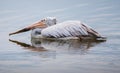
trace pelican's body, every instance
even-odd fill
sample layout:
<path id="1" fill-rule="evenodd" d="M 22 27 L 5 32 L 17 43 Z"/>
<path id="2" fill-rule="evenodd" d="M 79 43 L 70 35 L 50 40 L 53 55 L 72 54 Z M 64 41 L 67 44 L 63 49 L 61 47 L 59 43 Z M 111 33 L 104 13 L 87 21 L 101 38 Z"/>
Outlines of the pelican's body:
<path id="1" fill-rule="evenodd" d="M 43 29 L 38 28 L 34 29 L 33 30 L 31 34 L 32 37 L 35 38 L 42 38 L 40 37 L 49 38 L 60 38 L 73 37 L 71 38 L 76 37 L 80 38 L 89 37 L 94 38 L 101 37 L 101 35 L 95 31 L 89 26 L 79 21 L 64 21 L 66 22 L 59 23 L 55 25 L 53 25 Z"/>
<path id="2" fill-rule="evenodd" d="M 33 38 L 57 38 L 57 39 L 61 38 L 65 38 L 69 37 L 76 38 L 76 37 L 80 39 L 87 37 L 92 38 L 96 38 L 94 39 L 99 38 L 103 38 L 99 33 L 94 30 L 89 26 L 79 21 L 66 21 L 61 23 L 57 23 L 56 25 L 56 18 L 49 17 L 47 18 L 46 18 L 37 23 L 36 23 L 21 30 L 11 33 L 9 34 L 11 35 L 27 31 L 32 29 L 31 36 Z"/>

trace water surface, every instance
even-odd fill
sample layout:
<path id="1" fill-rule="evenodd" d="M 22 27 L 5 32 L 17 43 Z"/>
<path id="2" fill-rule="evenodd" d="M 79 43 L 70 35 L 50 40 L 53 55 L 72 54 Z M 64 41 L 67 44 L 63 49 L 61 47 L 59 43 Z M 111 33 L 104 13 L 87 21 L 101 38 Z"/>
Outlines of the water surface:
<path id="1" fill-rule="evenodd" d="M 1 0 L 0 3 L 0 34 L 1 32 L 0 39 L 0 73 L 53 73 L 97 73 L 119 73 L 120 71 L 120 18 L 120 1 L 116 0 L 99 0 L 101 1 L 93 0 L 76 0 L 72 1 L 68 0 L 52 0 L 48 2 L 47 0 L 22 0 L 18 1 L 14 0 Z M 103 42 L 93 41 L 78 41 L 74 40 L 68 41 L 57 41 L 41 40 L 31 39 L 30 34 L 30 32 L 23 33 L 12 36 L 7 35 L 10 34 L 8 33 L 15 31 L 31 24 L 38 21 L 47 16 L 55 16 L 59 22 L 57 23 L 62 22 L 68 20 L 79 20 L 91 26 L 103 35 L 107 37 L 107 41 Z"/>

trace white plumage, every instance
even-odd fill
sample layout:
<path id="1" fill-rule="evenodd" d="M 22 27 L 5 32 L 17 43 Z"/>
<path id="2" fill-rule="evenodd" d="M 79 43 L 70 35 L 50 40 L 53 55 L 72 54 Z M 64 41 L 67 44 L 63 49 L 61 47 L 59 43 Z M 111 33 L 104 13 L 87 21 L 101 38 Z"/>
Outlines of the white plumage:
<path id="1" fill-rule="evenodd" d="M 31 25 L 27 27 L 17 31 L 9 34 L 10 35 L 16 34 L 28 31 L 32 29 L 31 36 L 34 38 L 61 38 L 76 37 L 81 39 L 87 37 L 92 38 L 96 38 L 94 39 L 99 38 L 103 38 L 99 33 L 94 30 L 89 26 L 82 22 L 78 21 L 66 21 L 61 23 L 57 23 L 57 21 L 55 17 L 48 17 L 41 20 L 41 21 Z"/>
<path id="2" fill-rule="evenodd" d="M 46 38 L 58 38 L 73 37 L 80 37 L 78 38 L 85 37 L 96 37 L 94 38 L 99 37 L 101 37 L 99 33 L 98 33 L 89 26 L 79 21 L 64 21 L 66 22 L 59 23 L 55 25 L 53 25 L 43 29 L 39 28 L 34 29 L 32 32 L 32 37 L 39 38 L 43 37 Z"/>
<path id="3" fill-rule="evenodd" d="M 87 31 L 83 28 L 81 24 L 83 24 L 79 21 L 65 21 L 67 22 L 60 23 L 56 25 L 51 26 L 46 28 L 41 31 L 41 35 L 44 37 L 53 37 L 57 38 L 66 37 L 75 37 L 84 35 L 88 35 Z"/>

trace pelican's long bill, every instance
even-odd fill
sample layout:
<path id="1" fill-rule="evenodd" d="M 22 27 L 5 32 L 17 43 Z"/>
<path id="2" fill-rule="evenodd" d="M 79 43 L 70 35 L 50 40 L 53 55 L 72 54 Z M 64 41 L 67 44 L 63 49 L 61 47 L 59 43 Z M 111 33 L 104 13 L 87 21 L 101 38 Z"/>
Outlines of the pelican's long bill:
<path id="1" fill-rule="evenodd" d="M 43 22 L 39 22 L 34 24 L 33 24 L 27 27 L 22 29 L 15 32 L 10 33 L 9 35 L 12 35 L 24 32 L 28 31 L 37 27 L 38 28 L 45 28 L 46 26 Z"/>

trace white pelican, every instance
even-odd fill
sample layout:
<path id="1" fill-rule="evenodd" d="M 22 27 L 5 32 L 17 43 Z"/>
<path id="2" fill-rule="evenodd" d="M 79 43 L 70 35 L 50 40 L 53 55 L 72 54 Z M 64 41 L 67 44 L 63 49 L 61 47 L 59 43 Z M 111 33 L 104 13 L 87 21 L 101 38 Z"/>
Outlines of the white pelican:
<path id="1" fill-rule="evenodd" d="M 97 39 L 98 38 L 104 39 L 104 37 L 103 37 L 97 32 L 92 28 L 84 23 L 79 21 L 66 21 L 61 23 L 57 23 L 56 25 L 57 20 L 56 22 L 56 18 L 52 17 L 48 17 L 44 19 L 37 23 L 31 25 L 23 29 L 9 34 L 10 35 L 11 35 L 27 31 L 32 29 L 32 31 L 31 36 L 35 38 L 42 38 L 40 37 L 49 38 L 60 38 L 73 37 L 77 38 L 82 39 L 86 37 L 93 38 Z"/>

